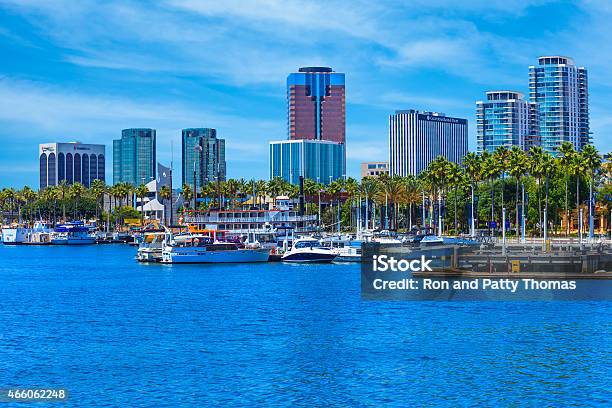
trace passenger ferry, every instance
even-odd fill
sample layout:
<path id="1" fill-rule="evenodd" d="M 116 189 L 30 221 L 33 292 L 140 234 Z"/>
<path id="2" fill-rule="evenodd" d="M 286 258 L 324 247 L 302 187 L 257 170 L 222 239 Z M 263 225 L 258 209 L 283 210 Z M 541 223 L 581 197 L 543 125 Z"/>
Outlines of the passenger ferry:
<path id="1" fill-rule="evenodd" d="M 273 234 L 278 235 L 287 231 L 300 233 L 316 231 L 317 215 L 300 215 L 298 211 L 294 209 L 292 201 L 288 197 L 280 196 L 276 198 L 276 205 L 270 209 L 226 210 L 212 209 L 204 211 L 192 211 L 187 213 L 179 222 L 195 230 L 213 230 L 224 231 L 229 235 L 235 235 L 245 237 L 251 233 L 262 234 Z"/>
<path id="2" fill-rule="evenodd" d="M 182 263 L 244 263 L 267 262 L 269 257 L 269 249 L 258 247 L 250 247 L 239 244 L 240 243 L 219 241 L 216 239 L 224 236 L 215 230 L 208 230 L 198 234 L 188 234 L 173 236 L 167 235 L 163 245 L 162 256 L 160 262 L 169 264 Z"/>
<path id="3" fill-rule="evenodd" d="M 95 235 L 90 233 L 89 228 L 82 222 L 73 222 L 57 226 L 55 230 L 51 235 L 51 241 L 53 245 L 82 245 L 93 244 L 97 241 Z"/>

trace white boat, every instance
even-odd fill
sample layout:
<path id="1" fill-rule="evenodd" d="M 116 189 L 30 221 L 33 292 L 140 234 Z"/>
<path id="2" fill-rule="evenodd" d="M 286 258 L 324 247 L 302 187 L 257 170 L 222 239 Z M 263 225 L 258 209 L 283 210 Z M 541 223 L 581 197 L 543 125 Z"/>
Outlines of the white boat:
<path id="1" fill-rule="evenodd" d="M 95 235 L 90 233 L 88 228 L 81 222 L 75 222 L 62 225 L 59 225 L 51 235 L 51 241 L 53 245 L 83 245 L 94 244 L 96 240 Z"/>
<path id="2" fill-rule="evenodd" d="M 269 250 L 265 248 L 241 248 L 238 244 L 225 242 L 213 241 L 210 237 L 203 235 L 183 235 L 171 238 L 167 237 L 162 252 L 161 262 L 170 264 L 183 263 L 244 263 L 267 262 L 269 257 Z"/>
<path id="3" fill-rule="evenodd" d="M 2 240 L 3 244 L 8 245 L 12 245 L 21 244 L 27 240 L 27 236 L 29 229 L 25 227 L 18 226 L 16 227 L 2 228 Z"/>
<path id="4" fill-rule="evenodd" d="M 51 231 L 49 224 L 45 223 L 41 221 L 37 221 L 32 228 L 21 226 L 11 227 L 2 229 L 2 242 L 7 245 L 34 243 L 42 242 L 41 244 L 45 243 L 47 236 Z"/>
<path id="5" fill-rule="evenodd" d="M 420 244 L 422 246 L 433 246 L 442 245 L 444 244 L 444 240 L 442 237 L 435 235 L 427 235 L 421 239 Z"/>
<path id="6" fill-rule="evenodd" d="M 142 241 L 139 246 L 137 253 L 136 258 L 139 262 L 156 262 L 162 259 L 162 253 L 165 239 L 167 235 L 165 232 L 154 232 L 152 233 L 145 233 Z"/>
<path id="7" fill-rule="evenodd" d="M 329 247 L 337 255 L 333 262 L 362 262 L 361 252 L 362 241 L 345 237 L 341 238 L 334 237 L 326 239 L 322 239 L 321 242 L 322 247 L 327 248 Z"/>
<path id="8" fill-rule="evenodd" d="M 324 248 L 316 238 L 301 238 L 296 240 L 295 240 L 290 250 L 284 253 L 280 260 L 284 262 L 307 263 L 328 263 L 333 261 L 338 255 L 330 248 Z"/>

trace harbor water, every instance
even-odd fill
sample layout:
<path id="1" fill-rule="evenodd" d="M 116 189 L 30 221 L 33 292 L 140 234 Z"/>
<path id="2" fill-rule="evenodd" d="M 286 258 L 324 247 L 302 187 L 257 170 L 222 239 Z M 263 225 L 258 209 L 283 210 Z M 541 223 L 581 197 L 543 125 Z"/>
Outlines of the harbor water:
<path id="1" fill-rule="evenodd" d="M 363 301 L 360 297 L 360 267 L 356 264 L 306 265 L 277 263 L 234 265 L 176 265 L 140 264 L 134 261 L 135 248 L 123 245 L 25 247 L 0 245 L 0 387 L 61 387 L 69 390 L 69 400 L 60 406 L 95 407 L 126 406 L 130 407 L 227 406 L 469 406 L 609 406 L 611 400 L 612 308 L 610 302 L 405 302 Z"/>

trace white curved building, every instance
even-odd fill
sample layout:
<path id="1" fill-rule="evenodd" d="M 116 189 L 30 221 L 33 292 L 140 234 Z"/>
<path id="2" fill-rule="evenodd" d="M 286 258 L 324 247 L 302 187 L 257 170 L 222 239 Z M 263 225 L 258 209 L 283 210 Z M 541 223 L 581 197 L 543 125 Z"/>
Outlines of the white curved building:
<path id="1" fill-rule="evenodd" d="M 57 185 L 64 179 L 69 185 L 78 182 L 82 184 L 86 187 L 90 186 L 92 181 L 98 179 L 105 181 L 105 145 L 93 144 L 85 144 L 78 142 L 69 142 L 67 143 L 45 143 L 39 145 L 39 182 L 40 189 Z"/>

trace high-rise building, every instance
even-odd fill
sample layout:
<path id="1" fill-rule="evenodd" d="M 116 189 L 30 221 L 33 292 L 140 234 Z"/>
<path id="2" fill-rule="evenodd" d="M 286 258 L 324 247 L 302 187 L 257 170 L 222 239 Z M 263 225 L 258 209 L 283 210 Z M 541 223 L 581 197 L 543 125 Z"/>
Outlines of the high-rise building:
<path id="1" fill-rule="evenodd" d="M 146 184 L 155 178 L 156 156 L 156 130 L 148 128 L 133 128 L 122 130 L 122 134 L 121 139 L 113 140 L 113 183 L 126 182 L 130 183 L 136 187 L 142 183 Z"/>
<path id="2" fill-rule="evenodd" d="M 39 145 L 39 183 L 40 189 L 57 185 L 64 180 L 69 184 L 80 183 L 86 187 L 90 187 L 91 183 L 97 179 L 105 181 L 105 146 L 97 144 L 85 144 L 78 142 L 70 142 L 66 143 L 47 143 Z"/>
<path id="3" fill-rule="evenodd" d="M 315 140 L 287 140 L 283 141 L 270 142 L 270 178 L 281 177 L 293 184 L 298 184 L 300 176 L 328 185 L 331 181 L 341 178 L 346 174 L 345 163 L 345 145 L 337 142 Z"/>
<path id="4" fill-rule="evenodd" d="M 290 73 L 287 79 L 288 123 L 288 140 L 284 141 L 270 142 L 270 177 L 281 177 L 293 184 L 298 184 L 300 175 L 325 184 L 346 175 L 345 86 L 345 74 L 334 72 L 330 67 L 305 67 L 299 69 L 297 73 Z"/>
<path id="5" fill-rule="evenodd" d="M 289 139 L 325 140 L 340 143 L 345 143 L 345 73 L 338 73 L 327 67 L 304 67 L 299 69 L 297 73 L 291 73 L 287 78 L 288 122 L 288 135 Z"/>
<path id="6" fill-rule="evenodd" d="M 583 67 L 577 67 L 571 58 L 560 56 L 544 56 L 538 58 L 538 66 L 529 66 L 530 83 L 530 100 L 538 104 L 539 133 L 542 147 L 549 152 L 555 154 L 559 146 L 565 141 L 569 141 L 578 149 L 591 142 L 589 126 L 588 87 L 587 70 Z"/>
<path id="7" fill-rule="evenodd" d="M 431 112 L 420 112 L 416 110 L 398 110 L 389 118 L 389 161 L 390 175 L 398 175 L 402 176 L 417 175 L 428 167 L 430 162 L 439 156 L 443 156 L 449 161 L 460 164 L 468 149 L 468 133 L 467 119 L 448 117 L 441 113 Z"/>
<path id="8" fill-rule="evenodd" d="M 508 147 L 517 146 L 526 151 L 539 143 L 538 137 L 539 131 L 537 124 L 537 104 L 524 100 L 524 96 L 521 92 L 505 91 L 491 91 L 486 93 L 487 100 L 476 102 L 477 135 L 478 153 L 485 151 L 493 152 L 500 146 Z"/>
<path id="9" fill-rule="evenodd" d="M 202 186 L 209 182 L 220 181 L 225 181 L 226 177 L 225 144 L 225 140 L 217 138 L 216 129 L 206 128 L 189 128 L 182 130 L 182 180 L 183 184 L 193 185 L 194 177 L 194 171 L 197 176 L 196 181 L 198 186 Z"/>

